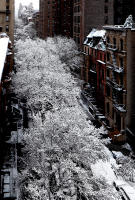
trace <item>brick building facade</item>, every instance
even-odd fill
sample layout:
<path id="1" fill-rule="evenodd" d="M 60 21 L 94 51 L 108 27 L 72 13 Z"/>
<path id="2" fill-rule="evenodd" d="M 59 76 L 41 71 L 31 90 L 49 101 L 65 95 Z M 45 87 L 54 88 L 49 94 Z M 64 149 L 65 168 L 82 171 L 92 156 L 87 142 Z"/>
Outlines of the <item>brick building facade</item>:
<path id="1" fill-rule="evenodd" d="M 103 25 L 108 24 L 112 24 L 114 23 L 113 18 L 114 18 L 113 1 L 108 1 L 102 0 L 98 1 L 88 0 L 74 0 L 73 22 L 73 35 L 74 39 L 79 46 L 81 47 L 85 38 L 93 28 L 101 28 Z"/>
<path id="2" fill-rule="evenodd" d="M 106 53 L 105 36 L 105 32 L 106 31 L 102 30 L 93 29 L 89 34 L 84 42 L 83 47 L 84 64 L 81 70 L 81 74 L 82 80 L 84 80 L 83 88 L 86 92 L 87 89 L 87 94 L 90 100 L 88 103 L 90 112 L 92 113 L 94 117 L 96 117 L 100 115 L 100 119 L 102 115 L 102 119 L 105 118 L 103 115 L 105 112 L 105 104 L 106 84 L 106 61 L 105 63 L 106 57 Z"/>
<path id="3" fill-rule="evenodd" d="M 115 140 L 122 141 L 126 139 L 126 135 L 135 136 L 135 93 L 134 94 L 135 83 L 134 79 L 135 75 L 135 48 L 135 24 L 133 21 L 132 16 L 129 16 L 126 21 L 124 25 L 110 25 L 104 26 L 106 33 L 105 37 L 106 41 L 100 36 L 101 31 L 93 29 L 87 37 L 83 45 L 84 65 L 82 69 L 82 78 L 84 81 L 84 85 L 83 89 L 87 88 L 88 94 L 87 92 L 86 98 L 93 102 L 93 104 L 90 108 L 90 112 L 97 118 L 101 119 L 101 124 L 105 125 L 109 131 L 110 136 Z M 88 89 L 86 86 L 88 83 Z M 92 96 L 95 100 L 93 101 Z M 92 103 L 89 103 L 90 106 Z"/>
<path id="4" fill-rule="evenodd" d="M 14 41 L 14 0 L 0 0 L 0 33 L 2 32 L 6 32 L 9 36 L 12 42 Z"/>
<path id="5" fill-rule="evenodd" d="M 60 14 L 61 12 L 60 21 L 61 19 L 60 26 L 61 28 L 60 33 L 61 35 L 69 37 L 73 37 L 73 1 L 71 0 L 61 0 L 61 5 Z"/>
<path id="6" fill-rule="evenodd" d="M 74 39 L 78 45 L 78 46 L 82 47 L 83 42 L 85 38 L 93 28 L 102 28 L 103 25 L 107 25 L 108 24 L 112 25 L 117 24 L 123 24 L 126 18 L 127 18 L 131 13 L 135 19 L 135 1 L 133 0 L 95 0 L 97 1 L 89 0 L 74 0 L 73 20 L 73 35 Z"/>
<path id="7" fill-rule="evenodd" d="M 55 0 L 57 1 L 51 0 L 40 0 L 40 17 L 39 21 L 40 25 L 39 35 L 41 38 L 45 38 L 48 36 L 52 37 L 56 35 L 61 35 L 69 37 L 72 37 L 73 35 L 73 13 L 73 5 L 72 0 Z"/>
<path id="8" fill-rule="evenodd" d="M 60 0 L 52 1 L 54 0 L 40 0 L 40 20 L 39 18 L 40 27 L 39 36 L 44 39 L 45 38 L 49 36 L 52 37 L 55 35 L 56 35 L 60 33 L 60 11 L 59 13 L 60 9 Z"/>
<path id="9" fill-rule="evenodd" d="M 135 67 L 134 69 L 135 63 L 135 28 L 134 30 L 135 25 L 132 20 L 132 16 L 129 17 L 123 26 L 106 26 L 104 27 L 107 32 L 107 54 L 106 58 L 107 68 L 106 78 L 107 82 L 106 94 L 105 105 L 105 113 L 106 117 L 109 121 L 110 126 L 115 130 L 112 133 L 119 133 L 123 134 L 123 133 L 127 132 L 131 135 L 135 135 L 135 130 L 134 126 L 135 122 L 135 92 L 134 94 L 135 83 L 134 79 L 135 75 Z"/>

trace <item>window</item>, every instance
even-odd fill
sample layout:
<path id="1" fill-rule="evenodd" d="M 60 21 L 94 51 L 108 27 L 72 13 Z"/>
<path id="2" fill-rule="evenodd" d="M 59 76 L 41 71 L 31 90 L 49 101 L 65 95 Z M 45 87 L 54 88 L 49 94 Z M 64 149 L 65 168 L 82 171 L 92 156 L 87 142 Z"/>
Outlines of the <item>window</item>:
<path id="1" fill-rule="evenodd" d="M 6 10 L 9 10 L 9 6 L 6 6 Z"/>
<path id="2" fill-rule="evenodd" d="M 88 48 L 88 56 L 89 54 L 89 46 Z"/>
<path id="3" fill-rule="evenodd" d="M 105 16 L 104 23 L 107 24 L 108 24 L 108 16 Z"/>
<path id="4" fill-rule="evenodd" d="M 120 39 L 120 50 L 123 50 L 123 39 Z"/>
<path id="5" fill-rule="evenodd" d="M 110 61 L 110 54 L 111 53 L 107 52 L 107 61 Z"/>
<path id="6" fill-rule="evenodd" d="M 123 58 L 120 58 L 120 67 L 124 68 L 123 67 Z"/>
<path id="7" fill-rule="evenodd" d="M 9 16 L 7 14 L 6 16 L 6 22 L 10 21 L 9 20 Z"/>
<path id="8" fill-rule="evenodd" d="M 107 37 L 107 41 L 108 45 L 110 43 L 110 39 L 108 35 Z"/>
<path id="9" fill-rule="evenodd" d="M 93 55 L 93 49 L 91 49 L 91 55 Z"/>
<path id="10" fill-rule="evenodd" d="M 113 43 L 115 49 L 116 47 L 116 38 L 113 38 Z"/>
<path id="11" fill-rule="evenodd" d="M 110 72 L 108 68 L 107 71 L 107 77 L 110 77 Z"/>
<path id="12" fill-rule="evenodd" d="M 6 25 L 6 32 L 9 32 L 9 27 L 10 26 Z"/>
<path id="13" fill-rule="evenodd" d="M 108 12 L 108 6 L 105 6 L 104 9 L 105 14 L 109 13 Z"/>
<path id="14" fill-rule="evenodd" d="M 102 80 L 104 80 L 104 70 L 102 68 Z"/>
<path id="15" fill-rule="evenodd" d="M 123 85 L 123 75 L 121 75 L 120 78 L 120 85 Z"/>
<path id="16" fill-rule="evenodd" d="M 100 52 L 100 60 L 102 60 L 102 54 Z"/>
<path id="17" fill-rule="evenodd" d="M 106 90 L 106 94 L 109 98 L 111 94 L 110 88 L 107 84 Z"/>
<path id="18" fill-rule="evenodd" d="M 0 32 L 2 32 L 2 27 L 0 27 Z"/>
<path id="19" fill-rule="evenodd" d="M 106 107 L 107 111 L 106 109 L 108 115 L 110 112 L 109 102 L 107 102 Z"/>

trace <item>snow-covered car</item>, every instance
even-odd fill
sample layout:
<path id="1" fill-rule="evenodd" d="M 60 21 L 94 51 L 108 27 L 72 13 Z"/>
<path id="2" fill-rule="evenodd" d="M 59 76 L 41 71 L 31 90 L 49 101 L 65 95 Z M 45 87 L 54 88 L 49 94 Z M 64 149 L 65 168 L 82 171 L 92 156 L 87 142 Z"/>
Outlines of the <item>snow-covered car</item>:
<path id="1" fill-rule="evenodd" d="M 120 194 L 124 200 L 135 200 L 135 189 L 126 182 L 122 180 L 115 180 L 113 183 L 115 187 Z"/>

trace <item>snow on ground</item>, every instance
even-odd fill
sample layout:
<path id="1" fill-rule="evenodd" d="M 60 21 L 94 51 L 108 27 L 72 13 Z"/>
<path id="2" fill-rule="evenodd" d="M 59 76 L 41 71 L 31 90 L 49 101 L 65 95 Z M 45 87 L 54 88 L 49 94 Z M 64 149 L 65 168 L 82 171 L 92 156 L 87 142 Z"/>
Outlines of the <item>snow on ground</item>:
<path id="1" fill-rule="evenodd" d="M 82 106 L 84 110 L 88 117 L 89 115 L 90 119 L 91 120 L 95 120 L 91 113 L 90 113 L 88 108 L 87 105 L 85 105 L 83 101 L 80 99 L 79 102 L 81 106 Z"/>
<path id="2" fill-rule="evenodd" d="M 124 158 L 125 157 L 122 152 L 118 151 L 112 151 L 112 152 L 116 158 L 122 158 L 123 157 Z"/>
<path id="3" fill-rule="evenodd" d="M 105 147 L 105 151 L 108 156 L 109 160 L 107 161 L 106 162 L 101 160 L 97 161 L 98 162 L 93 165 L 91 165 L 91 168 L 94 175 L 98 177 L 104 177 L 106 179 L 107 183 L 112 184 L 117 178 L 115 173 L 115 169 L 119 168 L 118 167 L 117 163 L 116 165 L 116 160 L 113 158 L 112 153 L 107 149 L 109 148 Z"/>
<path id="4" fill-rule="evenodd" d="M 127 182 L 126 182 L 123 180 L 117 180 L 115 181 L 115 185 L 118 189 L 119 187 L 119 192 L 121 193 L 124 198 L 125 196 L 124 200 L 125 199 L 135 200 L 135 191 L 134 187 Z"/>
<path id="5" fill-rule="evenodd" d="M 126 142 L 123 146 L 122 144 L 122 147 L 130 151 L 132 151 L 132 150 L 131 146 L 127 143 Z"/>
<path id="6" fill-rule="evenodd" d="M 105 162 L 101 160 L 99 160 L 96 164 L 92 165 L 91 166 L 92 171 L 94 175 L 94 176 L 99 177 L 97 178 L 104 177 L 106 179 L 107 183 L 112 184 L 115 179 L 116 181 L 116 176 L 114 172 L 110 163 L 111 162 Z"/>

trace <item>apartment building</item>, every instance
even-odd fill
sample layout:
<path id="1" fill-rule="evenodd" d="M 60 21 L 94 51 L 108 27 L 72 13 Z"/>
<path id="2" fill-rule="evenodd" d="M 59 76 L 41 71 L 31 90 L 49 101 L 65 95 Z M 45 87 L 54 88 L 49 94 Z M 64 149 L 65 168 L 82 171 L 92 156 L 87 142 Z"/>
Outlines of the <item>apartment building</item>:
<path id="1" fill-rule="evenodd" d="M 14 0 L 0 0 L 0 33 L 2 32 L 6 32 L 10 38 L 13 43 L 14 39 Z"/>
<path id="2" fill-rule="evenodd" d="M 109 124 L 114 130 L 110 133 L 113 136 L 119 134 L 123 135 L 126 133 L 131 136 L 135 135 L 135 92 L 134 93 L 135 83 L 134 79 L 135 77 L 135 39 L 135 25 L 133 22 L 132 16 L 129 16 L 126 21 L 124 25 L 106 26 L 103 28 L 107 31 L 106 37 L 107 35 L 107 49 L 106 64 L 107 70 L 106 77 L 107 85 L 106 89 L 105 108 L 105 115 L 109 122 Z"/>
<path id="3" fill-rule="evenodd" d="M 61 12 L 60 21 L 61 19 L 60 26 L 61 28 L 60 33 L 61 35 L 69 37 L 73 37 L 73 1 L 71 0 L 61 0 L 61 5 L 60 14 Z"/>
<path id="4" fill-rule="evenodd" d="M 86 38 L 83 44 L 83 51 L 82 51 L 84 58 L 84 64 L 81 70 L 81 77 L 83 81 L 82 93 L 82 97 L 87 103 L 90 112 L 100 125 L 102 124 L 107 125 L 106 120 L 104 115 L 105 113 L 105 105 L 106 85 L 106 52 L 105 35 L 106 31 L 104 30 L 93 29 Z"/>
<path id="5" fill-rule="evenodd" d="M 40 34 L 39 34 L 41 38 L 45 38 L 49 36 L 52 37 L 56 35 L 61 35 L 69 37 L 72 37 L 73 33 L 73 11 L 72 5 L 73 6 L 72 0 L 50 0 L 40 0 L 40 20 L 39 18 L 40 28 Z"/>
<path id="6" fill-rule="evenodd" d="M 135 83 L 134 79 L 135 75 L 135 24 L 131 15 L 126 19 L 125 25 L 108 25 L 104 26 L 106 33 L 102 30 L 98 30 L 94 29 L 90 32 L 83 44 L 84 65 L 82 69 L 82 78 L 84 81 L 83 89 L 87 90 L 86 98 L 93 102 L 88 104 L 91 112 L 94 116 L 101 124 L 105 125 L 108 130 L 110 135 L 114 140 L 121 141 L 125 140 L 128 134 L 128 138 L 135 136 L 135 93 L 134 94 Z"/>
<path id="7" fill-rule="evenodd" d="M 135 19 L 135 1 L 133 0 L 94 0 L 96 1 L 90 0 L 74 0 L 74 3 L 73 8 L 74 6 L 73 15 L 73 37 L 79 47 L 82 47 L 83 42 L 86 37 L 92 29 L 93 28 L 102 28 L 103 25 L 114 25 L 123 24 L 126 18 L 127 18 L 131 13 Z"/>
<path id="8" fill-rule="evenodd" d="M 74 0 L 73 20 L 73 37 L 79 47 L 82 47 L 83 42 L 85 38 L 93 28 L 102 28 L 103 25 L 108 24 L 113 24 L 114 22 L 114 18 L 113 1 L 105 0 L 100 0 L 95 1 L 91 0 Z"/>

